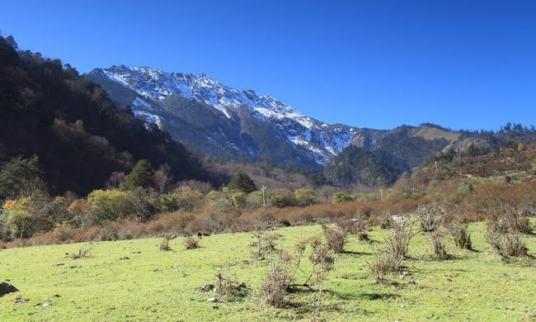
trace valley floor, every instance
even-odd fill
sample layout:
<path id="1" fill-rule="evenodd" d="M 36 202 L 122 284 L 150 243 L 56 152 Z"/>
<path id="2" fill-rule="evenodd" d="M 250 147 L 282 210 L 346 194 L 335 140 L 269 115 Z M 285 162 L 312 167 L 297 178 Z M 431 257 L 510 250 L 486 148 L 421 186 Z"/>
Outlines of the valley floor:
<path id="1" fill-rule="evenodd" d="M 277 309 L 261 305 L 256 294 L 257 290 L 269 268 L 269 260 L 258 262 L 251 258 L 251 232 L 208 236 L 201 240 L 199 249 L 185 250 L 181 237 L 170 241 L 171 251 L 159 251 L 160 239 L 149 239 L 8 249 L 0 251 L 0 281 L 7 280 L 21 291 L 0 297 L 0 321 L 248 321 L 309 320 L 316 300 L 316 292 L 297 292 L 289 296 L 290 304 L 285 308 Z M 390 232 L 376 228 L 369 234 L 373 242 L 361 242 L 351 237 L 345 254 L 337 256 L 335 268 L 329 275 L 324 296 L 321 317 L 329 321 L 420 321 L 427 320 L 452 321 L 536 321 L 536 258 L 507 263 L 491 252 L 484 239 L 484 223 L 470 225 L 475 251 L 460 251 L 449 241 L 448 248 L 453 257 L 449 260 L 438 260 L 431 256 L 431 245 L 426 236 L 420 235 L 413 240 L 410 249 L 410 258 L 404 262 L 411 275 L 395 275 L 387 285 L 375 285 L 368 266 Z M 197 289 L 207 283 L 214 283 L 216 270 L 222 266 L 250 288 L 249 295 L 240 301 L 228 303 L 211 303 L 206 300 L 214 294 L 201 292 Z M 305 237 L 321 234 L 319 225 L 278 229 L 283 236 L 278 246 L 293 252 L 295 243 Z M 65 254 L 79 251 L 81 247 L 91 247 L 88 257 L 74 260 Z M 532 255 L 536 255 L 536 236 L 523 236 Z"/>

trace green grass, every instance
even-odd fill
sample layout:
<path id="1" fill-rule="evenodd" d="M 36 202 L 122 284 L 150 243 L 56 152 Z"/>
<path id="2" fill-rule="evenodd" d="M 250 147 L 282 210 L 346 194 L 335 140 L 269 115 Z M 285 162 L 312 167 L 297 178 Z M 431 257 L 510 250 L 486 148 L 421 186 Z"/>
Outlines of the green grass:
<path id="1" fill-rule="evenodd" d="M 201 240 L 201 248 L 185 251 L 181 238 L 170 241 L 171 251 L 159 251 L 160 239 L 151 239 L 10 249 L 0 251 L 0 281 L 7 279 L 21 291 L 0 298 L 0 321 L 196 321 L 309 320 L 317 294 L 310 292 L 300 292 L 289 295 L 290 306 L 278 309 L 263 306 L 256 297 L 256 291 L 269 267 L 268 261 L 259 263 L 251 260 L 249 243 L 253 241 L 249 233 L 212 235 Z M 425 320 L 452 321 L 464 320 L 477 321 L 536 321 L 536 259 L 527 259 L 507 264 L 490 251 L 483 238 L 484 224 L 470 225 L 475 252 L 459 250 L 449 241 L 448 248 L 454 259 L 441 261 L 431 257 L 430 244 L 425 236 L 418 236 L 412 241 L 409 260 L 404 261 L 412 276 L 394 275 L 390 284 L 376 285 L 367 267 L 390 231 L 374 229 L 370 234 L 373 243 L 359 242 L 353 237 L 347 247 L 349 252 L 338 256 L 334 271 L 330 272 L 323 301 L 322 317 L 330 321 L 421 321 Z M 208 282 L 214 283 L 216 270 L 222 266 L 251 288 L 249 295 L 241 301 L 226 303 L 210 303 L 206 301 L 213 294 L 200 292 L 196 289 Z M 283 236 L 280 245 L 285 249 L 292 250 L 295 243 L 302 238 L 320 233 L 319 225 L 279 229 Z M 91 247 L 88 257 L 73 260 L 67 253 L 77 252 L 81 247 Z M 536 236 L 525 236 L 531 255 L 536 255 Z M 17 295 L 25 299 L 25 303 L 15 304 Z M 43 308 L 43 301 L 47 301 L 51 304 Z M 128 261 L 119 259 L 128 255 Z"/>

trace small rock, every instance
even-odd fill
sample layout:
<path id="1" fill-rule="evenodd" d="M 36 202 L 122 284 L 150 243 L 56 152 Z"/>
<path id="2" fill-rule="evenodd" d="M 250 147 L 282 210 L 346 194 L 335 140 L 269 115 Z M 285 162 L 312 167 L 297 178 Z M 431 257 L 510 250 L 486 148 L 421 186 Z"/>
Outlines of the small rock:
<path id="1" fill-rule="evenodd" d="M 47 299 L 45 299 L 41 304 L 41 306 L 45 308 L 51 305 L 50 301 Z"/>
<path id="2" fill-rule="evenodd" d="M 4 282 L 3 282 L 1 283 L 0 284 L 0 297 L 2 297 L 2 296 L 10 293 L 17 292 L 18 290 L 16 287 L 8 283 Z"/>
<path id="3" fill-rule="evenodd" d="M 213 290 L 214 289 L 214 285 L 209 283 L 208 283 L 204 285 L 200 288 L 198 289 L 202 292 L 208 292 Z"/>
<path id="4" fill-rule="evenodd" d="M 26 299 L 25 299 L 21 296 L 20 295 L 16 297 L 14 303 L 15 304 L 21 304 L 26 302 L 28 300 Z"/>
<path id="5" fill-rule="evenodd" d="M 211 297 L 207 299 L 207 303 L 208 302 L 214 303 L 218 301 L 216 297 Z"/>

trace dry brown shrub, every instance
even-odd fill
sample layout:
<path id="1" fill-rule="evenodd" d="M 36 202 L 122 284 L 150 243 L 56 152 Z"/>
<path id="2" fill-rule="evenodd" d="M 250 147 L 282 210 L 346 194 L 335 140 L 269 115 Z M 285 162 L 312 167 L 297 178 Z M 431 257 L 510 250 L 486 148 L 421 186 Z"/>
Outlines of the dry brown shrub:
<path id="1" fill-rule="evenodd" d="M 377 220 L 379 225 L 381 229 L 387 229 L 392 227 L 392 224 L 391 215 L 387 213 L 384 213 L 380 215 Z"/>
<path id="2" fill-rule="evenodd" d="M 199 239 L 194 237 L 189 236 L 184 238 L 183 243 L 185 247 L 186 250 L 190 250 L 199 248 Z"/>
<path id="3" fill-rule="evenodd" d="M 79 248 L 78 251 L 74 252 L 69 254 L 69 257 L 74 260 L 75 260 L 87 257 L 90 254 L 88 253 L 92 250 L 90 248 L 86 248 L 82 247 L 83 248 Z"/>
<path id="4" fill-rule="evenodd" d="M 406 258 L 408 254 L 410 241 L 415 235 L 413 232 L 412 226 L 395 225 L 392 234 L 387 241 L 387 252 L 396 258 L 402 260 Z"/>
<path id="5" fill-rule="evenodd" d="M 418 208 L 417 212 L 421 228 L 425 232 L 433 232 L 437 230 L 442 223 L 445 212 L 443 208 L 436 204 L 432 205 L 428 204 L 426 205 L 422 205 Z"/>
<path id="6" fill-rule="evenodd" d="M 170 239 L 166 236 L 165 235 L 161 241 L 159 248 L 162 251 L 169 251 L 171 250 L 171 246 L 170 248 L 169 243 Z"/>
<path id="7" fill-rule="evenodd" d="M 344 252 L 344 247 L 346 243 L 347 232 L 339 227 L 329 227 L 325 225 L 322 225 L 322 229 L 324 238 L 325 238 L 327 247 L 334 252 L 339 254 Z"/>
<path id="8" fill-rule="evenodd" d="M 440 259 L 447 259 L 449 256 L 445 245 L 443 241 L 443 237 L 444 237 L 443 233 L 438 231 L 436 231 L 430 234 L 431 243 L 432 241 L 434 255 Z"/>
<path id="9" fill-rule="evenodd" d="M 313 241 L 311 244 L 312 248 L 312 252 L 309 259 L 313 267 L 313 276 L 312 280 L 318 287 L 318 294 L 317 301 L 313 315 L 314 320 L 318 320 L 320 316 L 320 312 L 322 304 L 322 297 L 324 289 L 324 283 L 327 277 L 328 273 L 332 270 L 335 263 L 335 258 L 329 246 Z"/>
<path id="10" fill-rule="evenodd" d="M 368 221 L 365 216 L 360 214 L 357 214 L 351 218 L 336 218 L 334 221 L 340 230 L 346 231 L 349 234 L 353 234 L 357 236 L 358 240 L 362 241 L 364 240 L 368 240 L 368 234 L 369 226 Z"/>
<path id="11" fill-rule="evenodd" d="M 390 253 L 381 253 L 369 266 L 370 269 L 375 279 L 375 282 L 379 284 L 385 282 L 387 274 L 399 271 L 400 270 L 401 260 L 399 257 L 394 256 Z"/>
<path id="12" fill-rule="evenodd" d="M 457 223 L 458 222 L 454 222 L 450 224 L 449 224 L 448 228 L 449 232 L 453 239 L 456 246 L 462 249 L 472 250 L 472 244 L 471 240 L 470 235 L 467 231 L 467 224 Z"/>
<path id="13" fill-rule="evenodd" d="M 237 281 L 235 277 L 225 272 L 221 269 L 218 269 L 216 276 L 217 279 L 215 289 L 218 301 L 224 302 L 228 302 L 236 300 L 245 297 L 248 293 L 248 289 L 246 284 Z"/>
<path id="14" fill-rule="evenodd" d="M 517 234 L 505 233 L 500 233 L 489 229 L 486 235 L 486 239 L 492 247 L 500 256 L 507 257 L 520 257 L 528 255 L 528 249 L 523 241 L 522 242 Z"/>
<path id="15" fill-rule="evenodd" d="M 58 243 L 68 243 L 76 241 L 74 237 L 76 233 L 76 229 L 73 228 L 67 224 L 62 224 L 56 226 L 53 230 L 45 233 L 40 233 L 35 235 L 32 239 L 32 244 L 37 245 L 44 245 Z"/>
<path id="16" fill-rule="evenodd" d="M 463 211 L 459 214 L 467 221 L 475 221 L 487 219 L 490 217 L 502 217 L 505 208 L 524 209 L 533 209 L 536 205 L 536 182 L 535 180 L 515 184 L 497 183 L 490 183 L 475 187 L 474 191 L 464 198 L 460 207 Z"/>
<path id="17" fill-rule="evenodd" d="M 312 205 L 307 207 L 271 208 L 248 210 L 243 212 L 237 211 L 222 213 L 206 207 L 198 209 L 192 212 L 179 211 L 168 213 L 163 213 L 146 222 L 142 222 L 127 218 L 112 222 L 108 222 L 98 226 L 91 222 L 90 218 L 86 218 L 83 200 L 73 204 L 69 209 L 73 214 L 77 214 L 80 225 L 70 229 L 64 227 L 37 235 L 23 243 L 33 245 L 72 242 L 112 240 L 159 236 L 165 233 L 194 234 L 202 232 L 254 231 L 259 222 L 272 222 L 287 226 L 314 223 L 328 223 L 337 218 L 350 218 L 356 214 L 365 215 L 368 222 L 376 222 L 379 213 L 395 213 L 409 211 L 416 208 L 416 200 L 398 200 L 359 202 L 351 202 L 333 205 L 329 203 Z M 7 243 L 8 247 L 16 243 Z"/>
<path id="18" fill-rule="evenodd" d="M 488 217 L 488 230 L 493 231 L 500 234 L 511 233 L 513 234 L 518 233 L 523 233 L 528 234 L 532 233 L 532 228 L 528 217 L 524 211 L 511 207 L 503 207 L 503 209 L 496 214 L 490 214 Z"/>
<path id="19" fill-rule="evenodd" d="M 277 246 L 277 242 L 281 235 L 275 232 L 266 231 L 266 227 L 262 228 L 260 227 L 255 231 L 253 232 L 252 236 L 255 240 L 249 245 L 253 247 L 252 255 L 255 259 L 260 260 L 264 260 L 268 256 L 278 251 Z"/>
<path id="20" fill-rule="evenodd" d="M 289 288 L 294 278 L 290 271 L 288 263 L 280 259 L 279 261 L 272 263 L 270 269 L 261 286 L 259 292 L 259 296 L 264 303 L 278 308 L 283 307 L 286 303 L 286 296 L 288 293 Z"/>

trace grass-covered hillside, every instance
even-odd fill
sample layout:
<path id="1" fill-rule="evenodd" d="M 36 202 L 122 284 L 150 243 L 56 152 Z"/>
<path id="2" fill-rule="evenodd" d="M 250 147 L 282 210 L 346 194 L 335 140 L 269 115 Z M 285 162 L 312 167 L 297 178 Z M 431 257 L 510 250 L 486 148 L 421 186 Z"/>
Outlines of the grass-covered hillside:
<path id="1" fill-rule="evenodd" d="M 319 285 L 314 284 L 311 289 L 297 287 L 285 297 L 285 304 L 279 308 L 264 304 L 259 295 L 259 288 L 277 255 L 267 255 L 264 260 L 251 256 L 254 250 L 252 232 L 206 236 L 200 240 L 198 249 L 185 250 L 183 238 L 170 239 L 168 251 L 160 250 L 161 239 L 146 239 L 10 249 L 0 251 L 0 277 L 17 287 L 20 291 L 0 297 L 1 321 L 207 321 L 211 320 L 238 321 L 310 320 L 317 306 Z M 505 260 L 498 256 L 485 241 L 485 223 L 476 223 L 469 226 L 474 251 L 458 249 L 449 237 L 444 238 L 450 258 L 440 260 L 434 255 L 429 238 L 421 233 L 411 240 L 408 258 L 403 261 L 400 272 L 389 274 L 384 283 L 376 283 L 368 265 L 376 261 L 377 252 L 385 247 L 385 241 L 391 233 L 390 229 L 373 228 L 369 233 L 369 241 L 360 241 L 351 234 L 343 254 L 336 255 L 333 269 L 327 273 L 323 289 L 319 318 L 331 321 L 421 321 L 426 320 L 449 321 L 532 321 L 536 319 L 536 259 L 531 258 L 536 252 L 536 235 L 525 235 L 521 237 L 529 249 L 529 257 Z M 320 226 L 304 226 L 277 229 L 281 236 L 276 242 L 276 248 L 284 249 L 294 256 L 296 243 L 304 238 L 321 234 Z M 209 301 L 210 298 L 221 298 L 214 291 L 202 292 L 198 289 L 208 283 L 216 284 L 218 269 L 222 269 L 223 275 L 245 285 L 238 296 L 224 300 Z M 296 284 L 303 282 L 310 269 L 309 261 L 304 258 L 300 271 L 290 267 Z M 87 255 L 74 260 L 80 249 L 89 249 Z"/>

